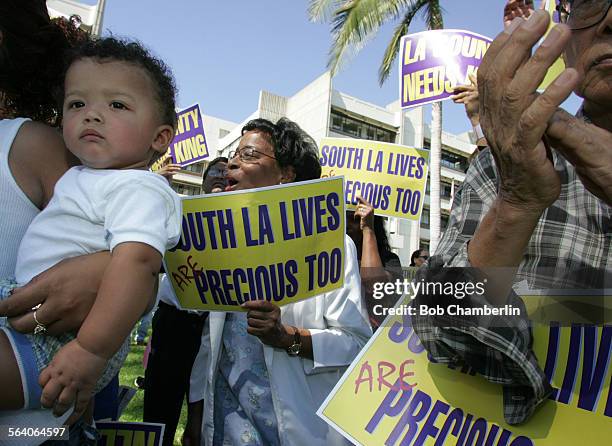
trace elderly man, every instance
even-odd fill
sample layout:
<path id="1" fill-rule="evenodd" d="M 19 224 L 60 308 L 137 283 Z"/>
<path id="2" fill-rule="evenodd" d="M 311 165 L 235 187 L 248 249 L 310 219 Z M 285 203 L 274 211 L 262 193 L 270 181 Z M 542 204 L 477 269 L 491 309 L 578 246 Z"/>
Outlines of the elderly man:
<path id="1" fill-rule="evenodd" d="M 562 0 L 559 7 L 562 24 L 555 26 L 532 56 L 531 50 L 548 28 L 549 16 L 545 11 L 534 11 L 526 21 L 521 10 L 491 45 L 478 72 L 481 122 L 489 147 L 478 155 L 467 173 L 466 180 L 456 195 L 448 228 L 427 268 L 418 273 L 428 281 L 445 282 L 480 280 L 484 271 L 490 281 L 486 296 L 472 295 L 462 301 L 465 306 L 499 305 L 510 304 L 522 310 L 520 317 L 487 317 L 415 316 L 411 322 L 433 359 L 445 363 L 466 363 L 492 381 L 504 384 L 504 415 L 509 424 L 524 422 L 550 393 L 551 388 L 531 349 L 531 332 L 523 303 L 511 288 L 512 284 L 525 279 L 532 288 L 612 288 L 612 231 L 611 220 L 612 182 L 612 0 Z M 567 68 L 542 94 L 535 93 L 548 69 L 563 52 Z M 558 107 L 573 90 L 585 100 L 577 118 L 570 115 Z M 437 305 L 445 302 L 442 296 L 418 295 L 414 305 Z M 507 3 L 514 7 L 530 2 L 512 0 Z M 459 270 L 448 267 L 474 267 Z"/>

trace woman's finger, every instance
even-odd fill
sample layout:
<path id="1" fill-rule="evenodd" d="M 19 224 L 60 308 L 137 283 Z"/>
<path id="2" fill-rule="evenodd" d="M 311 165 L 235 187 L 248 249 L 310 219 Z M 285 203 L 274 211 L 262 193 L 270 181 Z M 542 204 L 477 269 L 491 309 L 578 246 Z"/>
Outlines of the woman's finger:
<path id="1" fill-rule="evenodd" d="M 248 326 L 254 328 L 259 329 L 263 329 L 271 327 L 271 325 L 269 321 L 269 319 L 263 319 L 253 318 L 249 317 L 247 320 L 248 324 Z"/>
<path id="2" fill-rule="evenodd" d="M 21 333 L 32 333 L 38 325 L 34 317 L 34 311 L 30 310 L 28 313 L 8 319 L 8 321 L 12 328 Z M 53 310 L 50 305 L 45 305 L 44 302 L 36 310 L 36 318 L 41 325 L 48 331 L 49 326 L 57 320 Z"/>
<path id="3" fill-rule="evenodd" d="M 32 308 L 42 303 L 47 295 L 45 286 L 43 281 L 38 280 L 34 280 L 22 287 L 15 289 L 10 297 L 1 301 L 0 302 L 0 316 L 11 317 L 23 315 L 30 312 Z"/>
<path id="4" fill-rule="evenodd" d="M 247 313 L 247 318 L 257 319 L 262 320 L 267 320 L 271 319 L 271 314 L 274 312 L 270 311 L 258 311 L 252 310 Z"/>

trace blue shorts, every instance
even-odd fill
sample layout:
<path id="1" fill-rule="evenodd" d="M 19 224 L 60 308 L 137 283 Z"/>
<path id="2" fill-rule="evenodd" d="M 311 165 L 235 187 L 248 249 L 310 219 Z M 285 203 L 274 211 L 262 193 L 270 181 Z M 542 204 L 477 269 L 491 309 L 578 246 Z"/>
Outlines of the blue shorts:
<path id="1" fill-rule="evenodd" d="M 22 334 L 12 329 L 5 318 L 0 317 L 0 329 L 7 335 L 19 367 L 24 395 L 25 409 L 35 409 L 41 407 L 40 400 L 42 389 L 38 383 L 39 374 L 51 361 L 58 350 L 76 337 L 76 333 L 69 332 L 56 336 L 41 334 Z M 110 359 L 102 376 L 98 381 L 95 390 L 97 392 L 106 386 L 120 370 L 129 350 L 129 335 L 118 352 Z M 0 301 L 10 297 L 10 292 L 18 286 L 13 279 L 0 279 Z"/>

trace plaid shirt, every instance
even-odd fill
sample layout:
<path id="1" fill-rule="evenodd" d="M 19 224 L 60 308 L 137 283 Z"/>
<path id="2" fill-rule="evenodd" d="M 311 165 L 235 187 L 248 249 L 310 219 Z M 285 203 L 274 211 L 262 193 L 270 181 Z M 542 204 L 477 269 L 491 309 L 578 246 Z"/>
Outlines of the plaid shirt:
<path id="1" fill-rule="evenodd" d="M 504 385 L 504 418 L 510 425 L 525 422 L 540 403 L 550 395 L 551 387 L 532 350 L 532 337 L 530 323 L 522 300 L 512 290 L 508 303 L 521 309 L 521 316 L 427 316 L 417 315 L 412 317 L 413 326 L 433 361 L 457 366 L 466 364 L 489 380 Z M 526 280 L 531 288 L 607 288 L 611 287 L 612 256 L 610 250 L 612 243 L 611 207 L 588 192 L 576 174 L 573 166 L 553 150 L 553 162 L 562 182 L 561 194 L 557 201 L 543 213 L 532 235 L 516 276 L 516 281 Z M 417 280 L 441 282 L 478 281 L 475 270 L 470 269 L 467 246 L 479 223 L 491 207 L 497 195 L 498 179 L 493 157 L 489 149 L 484 149 L 477 157 L 468 170 L 465 181 L 456 193 L 448 226 L 433 257 L 417 274 Z M 445 302 L 443 297 L 418 295 L 412 304 L 434 306 Z M 461 301 L 462 306 L 480 307 L 486 303 L 482 296 L 470 295 Z"/>

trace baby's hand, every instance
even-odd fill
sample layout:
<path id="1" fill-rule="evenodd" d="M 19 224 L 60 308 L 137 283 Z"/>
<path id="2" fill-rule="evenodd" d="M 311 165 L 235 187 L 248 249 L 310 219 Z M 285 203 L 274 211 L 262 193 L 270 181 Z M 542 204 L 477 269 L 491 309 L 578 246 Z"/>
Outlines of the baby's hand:
<path id="1" fill-rule="evenodd" d="M 39 383 L 43 388 L 41 403 L 43 407 L 52 408 L 55 416 L 59 416 L 66 412 L 76 402 L 75 413 L 82 413 L 87 407 L 89 401 L 93 394 L 96 383 L 106 366 L 107 360 L 88 351 L 79 344 L 76 339 L 67 344 L 58 351 L 50 363 L 40 374 Z"/>

